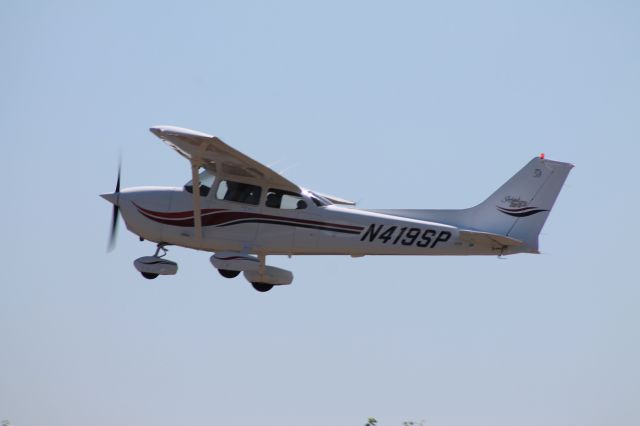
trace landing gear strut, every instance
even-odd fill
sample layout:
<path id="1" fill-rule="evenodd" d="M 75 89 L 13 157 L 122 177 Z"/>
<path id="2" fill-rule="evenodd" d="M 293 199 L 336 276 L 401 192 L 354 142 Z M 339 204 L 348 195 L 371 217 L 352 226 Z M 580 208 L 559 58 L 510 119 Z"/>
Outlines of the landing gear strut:
<path id="1" fill-rule="evenodd" d="M 164 247 L 168 244 L 164 243 L 158 243 L 157 246 L 156 250 L 153 256 L 156 257 L 161 258 L 165 256 L 168 252 L 168 250 Z M 159 255 L 159 254 L 161 250 L 163 254 Z"/>
<path id="2" fill-rule="evenodd" d="M 266 292 L 272 289 L 274 285 L 272 284 L 261 282 L 251 282 L 254 289 L 259 292 Z M 258 257 L 260 263 L 259 270 L 261 275 L 264 275 L 266 268 L 266 256 L 263 254 L 259 254 Z"/>

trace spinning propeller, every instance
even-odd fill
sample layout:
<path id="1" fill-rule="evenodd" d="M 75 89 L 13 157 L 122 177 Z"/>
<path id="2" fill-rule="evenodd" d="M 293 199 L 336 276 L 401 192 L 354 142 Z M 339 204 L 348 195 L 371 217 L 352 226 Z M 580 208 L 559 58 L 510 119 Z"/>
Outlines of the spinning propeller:
<path id="1" fill-rule="evenodd" d="M 114 193 L 110 194 L 106 194 L 100 195 L 105 199 L 113 204 L 113 208 L 111 226 L 108 248 L 107 251 L 110 252 L 115 248 L 117 231 L 119 220 L 119 197 L 120 193 L 121 171 L 122 160 L 120 158 L 118 165 L 118 169 L 116 185 Z"/>

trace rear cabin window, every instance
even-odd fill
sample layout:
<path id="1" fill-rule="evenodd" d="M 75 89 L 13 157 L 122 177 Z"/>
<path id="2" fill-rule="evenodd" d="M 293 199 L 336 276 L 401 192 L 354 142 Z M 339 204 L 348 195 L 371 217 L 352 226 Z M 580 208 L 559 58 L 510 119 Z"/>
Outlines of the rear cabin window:
<path id="1" fill-rule="evenodd" d="M 249 184 L 223 180 L 218 186 L 216 194 L 217 199 L 254 205 L 258 205 L 259 203 L 261 192 L 261 187 Z"/>
<path id="2" fill-rule="evenodd" d="M 290 210 L 303 209 L 307 207 L 307 205 L 301 195 L 293 192 L 275 189 L 269 189 L 266 198 L 265 203 L 266 207 Z"/>

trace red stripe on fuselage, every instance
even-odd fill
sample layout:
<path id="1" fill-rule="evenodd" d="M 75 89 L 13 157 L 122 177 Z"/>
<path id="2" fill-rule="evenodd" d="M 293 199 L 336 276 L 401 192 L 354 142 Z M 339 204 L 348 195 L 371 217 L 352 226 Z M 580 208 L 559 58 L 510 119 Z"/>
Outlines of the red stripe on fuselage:
<path id="1" fill-rule="evenodd" d="M 218 226 L 239 220 L 256 219 L 268 219 L 284 221 L 283 225 L 315 225 L 355 231 L 360 231 L 364 228 L 359 226 L 339 224 L 319 221 L 308 220 L 247 212 L 236 212 L 219 209 L 204 209 L 202 217 L 202 226 Z M 149 219 L 164 224 L 183 227 L 194 227 L 193 212 L 160 212 L 145 209 L 134 203 L 140 213 Z M 185 216 L 185 213 L 189 213 L 191 216 Z"/>
<path id="2" fill-rule="evenodd" d="M 194 211 L 166 212 L 161 212 L 149 210 L 144 208 L 133 202 L 133 203 L 139 211 L 143 212 L 149 215 L 155 216 L 161 218 L 171 219 L 173 218 L 177 219 L 180 218 L 193 218 L 194 215 Z M 202 209 L 200 213 L 205 214 L 219 211 L 223 211 L 223 209 Z"/>

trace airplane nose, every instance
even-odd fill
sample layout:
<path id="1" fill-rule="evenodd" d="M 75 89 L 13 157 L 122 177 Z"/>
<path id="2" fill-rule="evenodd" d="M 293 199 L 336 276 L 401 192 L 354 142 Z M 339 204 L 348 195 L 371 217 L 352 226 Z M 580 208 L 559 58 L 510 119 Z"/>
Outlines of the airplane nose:
<path id="1" fill-rule="evenodd" d="M 118 205 L 116 204 L 118 201 L 118 193 L 110 193 L 108 194 L 101 194 L 100 196 L 109 202 L 115 205 Z"/>

